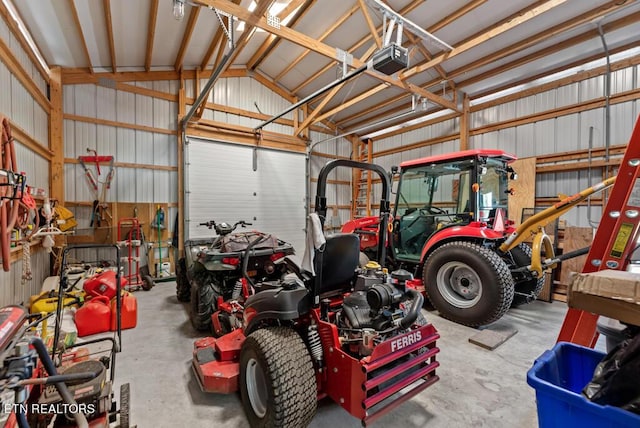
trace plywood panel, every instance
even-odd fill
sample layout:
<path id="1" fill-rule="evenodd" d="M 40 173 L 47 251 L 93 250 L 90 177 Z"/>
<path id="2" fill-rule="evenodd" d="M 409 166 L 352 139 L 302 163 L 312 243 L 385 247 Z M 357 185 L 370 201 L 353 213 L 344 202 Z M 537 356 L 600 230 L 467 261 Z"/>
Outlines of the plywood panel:
<path id="1" fill-rule="evenodd" d="M 589 227 L 566 227 L 564 234 L 563 253 L 568 253 L 575 250 L 590 246 L 593 241 L 593 229 Z M 581 272 L 588 255 L 580 256 L 563 262 L 561 267 L 560 282 L 563 285 L 568 285 L 571 281 L 572 273 Z"/>
<path id="2" fill-rule="evenodd" d="M 514 194 L 509 196 L 508 206 L 509 218 L 515 221 L 517 227 L 521 222 L 522 212 L 523 208 L 531 208 L 535 206 L 535 185 L 536 157 L 517 160 L 511 165 L 518 175 L 518 180 L 509 180 L 509 187 L 514 190 Z"/>

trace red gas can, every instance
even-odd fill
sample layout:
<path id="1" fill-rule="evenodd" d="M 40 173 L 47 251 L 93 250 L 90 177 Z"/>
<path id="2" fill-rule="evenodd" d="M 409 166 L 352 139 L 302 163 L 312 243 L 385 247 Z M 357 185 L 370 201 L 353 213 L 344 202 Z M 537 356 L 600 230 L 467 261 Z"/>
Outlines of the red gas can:
<path id="1" fill-rule="evenodd" d="M 127 292 L 123 292 L 121 300 L 121 329 L 126 329 L 135 328 L 137 324 L 137 298 L 132 294 Z M 114 297 L 111 301 L 111 331 L 116 331 L 117 313 L 117 308 L 116 307 L 117 303 Z"/>
<path id="2" fill-rule="evenodd" d="M 78 332 L 78 336 L 81 337 L 93 334 L 109 331 L 111 320 L 111 316 L 110 301 L 108 297 L 104 296 L 97 296 L 88 301 L 80 308 L 75 312 L 75 321 Z"/>
<path id="3" fill-rule="evenodd" d="M 83 287 L 84 291 L 90 296 L 98 296 L 102 295 L 106 296 L 110 299 L 116 296 L 116 272 L 112 270 L 108 270 L 95 275 L 85 281 Z M 127 284 L 127 280 L 122 275 L 120 279 L 121 288 Z"/>

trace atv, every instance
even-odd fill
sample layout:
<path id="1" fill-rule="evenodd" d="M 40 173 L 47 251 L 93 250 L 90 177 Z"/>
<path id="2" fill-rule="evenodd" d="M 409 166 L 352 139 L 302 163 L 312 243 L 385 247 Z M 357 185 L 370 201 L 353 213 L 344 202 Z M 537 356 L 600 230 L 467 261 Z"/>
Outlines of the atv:
<path id="1" fill-rule="evenodd" d="M 208 332 L 211 328 L 211 315 L 216 311 L 221 302 L 237 299 L 242 292 L 242 279 L 241 260 L 244 252 L 252 242 L 252 251 L 247 261 L 247 276 L 258 281 L 267 281 L 281 278 L 282 274 L 287 271 L 284 257 L 295 254 L 292 245 L 266 233 L 255 231 L 233 233 L 237 227 L 245 227 L 252 224 L 242 220 L 234 224 L 220 223 L 211 220 L 198 225 L 214 229 L 217 235 L 213 238 L 191 240 L 185 241 L 185 257 L 178 260 L 176 280 L 177 297 L 179 301 L 190 302 L 190 319 L 195 329 Z"/>
<path id="2" fill-rule="evenodd" d="M 313 419 L 319 398 L 329 397 L 365 424 L 372 422 L 437 381 L 437 330 L 422 317 L 423 296 L 416 289 L 410 273 L 400 270 L 389 275 L 382 266 L 371 263 L 359 269 L 360 241 L 357 234 L 330 235 L 319 249 L 313 249 L 313 265 L 310 271 L 299 268 L 282 280 L 255 284 L 259 290 L 243 301 L 240 325 L 218 338 L 210 337 L 197 340 L 194 345 L 192 366 L 199 384 L 205 392 L 230 393 L 240 390 L 243 407 L 251 426 L 288 427 L 305 427 Z M 338 160 L 324 166 L 319 175 L 315 211 L 310 218 L 320 224 L 316 230 L 321 232 L 327 209 L 325 193 L 328 173 L 337 166 L 368 169 L 379 174 L 383 184 L 379 224 L 386 228 L 389 216 L 390 178 L 379 166 L 346 160 Z M 378 260 L 385 260 L 385 233 L 380 233 Z"/>

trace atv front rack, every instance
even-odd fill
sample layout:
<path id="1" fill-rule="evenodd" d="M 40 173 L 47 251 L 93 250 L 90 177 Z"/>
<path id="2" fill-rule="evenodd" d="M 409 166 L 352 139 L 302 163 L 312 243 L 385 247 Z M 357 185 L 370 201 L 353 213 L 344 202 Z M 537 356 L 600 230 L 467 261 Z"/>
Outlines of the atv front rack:
<path id="1" fill-rule="evenodd" d="M 318 329 L 325 352 L 324 358 L 326 369 L 326 392 L 333 400 L 354 416 L 360 419 L 365 426 L 382 416 L 419 393 L 440 379 L 434 372 L 439 365 L 435 357 L 439 350 L 434 344 L 440 336 L 433 325 L 427 324 L 404 334 L 396 336 L 377 345 L 372 354 L 359 360 L 341 350 L 337 327 L 333 324 L 318 320 Z"/>

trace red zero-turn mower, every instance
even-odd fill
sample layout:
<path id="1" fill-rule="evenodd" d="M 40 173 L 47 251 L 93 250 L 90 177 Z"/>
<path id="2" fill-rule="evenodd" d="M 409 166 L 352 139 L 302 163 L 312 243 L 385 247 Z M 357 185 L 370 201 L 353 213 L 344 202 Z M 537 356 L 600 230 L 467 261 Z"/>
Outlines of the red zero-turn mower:
<path id="1" fill-rule="evenodd" d="M 340 234 L 327 237 L 324 246 L 315 251 L 314 266 L 315 276 L 298 271 L 294 277 L 277 283 L 255 284 L 256 293 L 247 298 L 243 306 L 241 326 L 218 338 L 208 337 L 196 341 L 193 356 L 193 368 L 202 390 L 215 393 L 230 393 L 240 390 L 243 406 L 251 426 L 267 427 L 299 427 L 308 425 L 315 413 L 318 399 L 329 397 L 366 425 L 422 391 L 440 378 L 434 373 L 439 364 L 434 357 L 440 351 L 435 345 L 439 336 L 435 328 L 425 321 L 421 313 L 423 296 L 411 286 L 411 275 L 405 271 L 397 271 L 389 275 L 377 266 L 358 270 L 360 241 L 356 234 Z M 315 207 L 321 224 L 326 216 L 326 184 L 328 173 L 338 165 L 375 171 L 382 180 L 383 190 L 380 208 L 382 228 L 388 223 L 390 178 L 380 166 L 347 160 L 334 160 L 324 166 L 319 175 Z M 385 233 L 381 232 L 377 260 L 385 260 Z"/>

